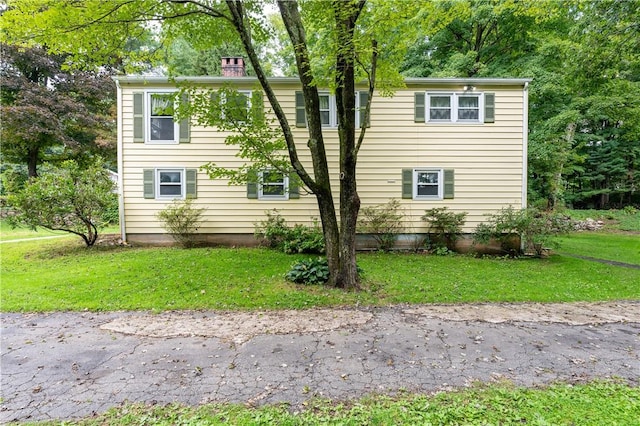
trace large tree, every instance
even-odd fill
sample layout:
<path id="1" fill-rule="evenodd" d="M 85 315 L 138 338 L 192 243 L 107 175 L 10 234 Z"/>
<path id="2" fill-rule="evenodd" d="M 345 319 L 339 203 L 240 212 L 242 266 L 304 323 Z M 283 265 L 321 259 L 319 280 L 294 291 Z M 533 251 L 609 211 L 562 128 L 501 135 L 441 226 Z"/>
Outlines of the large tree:
<path id="1" fill-rule="evenodd" d="M 379 89 L 387 92 L 402 81 L 396 69 L 415 29 L 428 24 L 430 4 L 420 7 L 410 2 L 347 0 L 297 2 L 286 0 L 277 1 L 277 6 L 292 47 L 304 98 L 308 132 L 306 144 L 296 144 L 290 124 L 270 83 L 256 47 L 256 41 L 263 41 L 269 38 L 263 2 L 232 0 L 223 1 L 203 0 L 145 0 L 109 2 L 95 0 L 50 2 L 43 0 L 29 3 L 14 2 L 12 10 L 8 11 L 9 23 L 21 22 L 9 28 L 9 34 L 21 39 L 46 41 L 52 49 L 90 55 L 98 62 L 108 59 L 112 47 L 123 45 L 123 39 L 149 22 L 160 22 L 163 27 L 159 37 L 166 37 L 166 41 L 178 36 L 195 38 L 202 45 L 235 37 L 239 39 L 282 131 L 291 165 L 305 186 L 316 196 L 326 242 L 331 285 L 346 288 L 357 288 L 359 284 L 355 254 L 356 223 L 360 206 L 356 178 L 357 157 L 366 131 L 366 117 L 361 128 L 356 130 L 355 121 L 356 105 L 355 90 L 357 81 L 364 80 L 369 90 L 369 101 L 363 109 L 367 118 L 379 74 L 384 76 Z M 339 164 L 335 170 L 328 163 L 320 115 L 319 86 L 331 88 L 336 96 L 340 153 Z M 301 162 L 298 149 L 307 146 L 313 160 L 310 170 Z M 339 177 L 339 212 L 331 183 L 331 177 Z"/>
<path id="2" fill-rule="evenodd" d="M 2 61 L 0 67 L 0 106 L 2 114 L 2 161 L 27 165 L 29 177 L 37 177 L 38 167 L 42 162 L 73 158 L 83 162 L 93 154 L 99 154 L 115 163 L 115 112 L 112 108 L 114 101 L 114 84 L 106 73 L 82 72 L 71 73 L 63 69 L 65 56 L 48 54 L 43 48 L 33 47 L 22 48 L 17 46 L 2 44 Z"/>

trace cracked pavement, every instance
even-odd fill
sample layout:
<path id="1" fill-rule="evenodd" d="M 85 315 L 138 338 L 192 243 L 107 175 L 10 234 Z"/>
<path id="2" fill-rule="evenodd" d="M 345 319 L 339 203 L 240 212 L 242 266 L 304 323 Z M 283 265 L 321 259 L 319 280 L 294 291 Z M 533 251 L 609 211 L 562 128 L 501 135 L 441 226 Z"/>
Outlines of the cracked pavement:
<path id="1" fill-rule="evenodd" d="M 376 308 L 267 312 L 171 312 L 156 315 L 142 312 L 13 314 L 2 312 L 0 422 L 74 419 L 90 416 L 126 402 L 161 404 L 178 402 L 194 406 L 209 402 L 235 402 L 253 405 L 286 402 L 298 410 L 310 398 L 350 399 L 373 393 L 391 394 L 400 390 L 430 392 L 466 386 L 475 382 L 512 381 L 515 385 L 536 386 L 560 380 L 573 382 L 612 377 L 622 378 L 635 386 L 640 385 L 640 301 L 593 304 L 516 304 L 396 306 Z"/>

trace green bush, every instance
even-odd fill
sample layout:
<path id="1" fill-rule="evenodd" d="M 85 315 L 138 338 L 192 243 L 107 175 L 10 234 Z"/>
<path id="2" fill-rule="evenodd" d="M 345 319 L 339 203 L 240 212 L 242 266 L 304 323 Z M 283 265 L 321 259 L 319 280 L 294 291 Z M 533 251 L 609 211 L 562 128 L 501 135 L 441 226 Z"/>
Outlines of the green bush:
<path id="1" fill-rule="evenodd" d="M 205 209 L 203 208 L 194 208 L 192 199 L 175 200 L 163 210 L 157 213 L 156 216 L 163 224 L 163 228 L 180 244 L 185 248 L 190 248 L 195 246 L 195 235 L 198 228 L 202 222 L 202 215 Z"/>
<path id="2" fill-rule="evenodd" d="M 312 285 L 317 284 L 325 284 L 329 279 L 329 268 L 326 258 L 319 258 L 315 259 L 310 259 L 302 260 L 294 264 L 289 272 L 285 275 L 285 279 L 292 282 L 300 284 L 308 284 Z"/>
<path id="3" fill-rule="evenodd" d="M 540 210 L 534 208 L 518 210 L 511 206 L 501 209 L 498 213 L 489 215 L 487 223 L 481 223 L 476 228 L 473 242 L 487 243 L 492 239 L 497 240 L 506 254 L 513 257 L 528 252 L 532 253 L 539 257 L 543 255 L 548 247 L 556 245 L 553 237 L 570 232 L 573 228 L 573 222 L 566 216 L 558 213 Z M 518 242 L 518 236 L 521 238 L 523 249 Z"/>
<path id="4" fill-rule="evenodd" d="M 24 225 L 31 228 L 42 227 L 47 229 L 65 231 L 81 237 L 87 247 L 93 246 L 98 239 L 98 229 L 104 224 L 101 215 L 117 196 L 113 193 L 114 185 L 103 165 L 101 158 L 96 158 L 92 164 L 81 165 L 72 160 L 62 162 L 60 167 L 41 173 L 39 177 L 29 179 L 20 190 L 16 182 L 15 192 L 9 193 L 7 200 L 14 212 L 8 219 L 12 225 Z"/>
<path id="5" fill-rule="evenodd" d="M 372 235 L 376 242 L 379 250 L 388 251 L 392 249 L 395 245 L 397 234 L 404 232 L 404 213 L 398 200 L 392 199 L 384 204 L 363 208 L 360 213 L 358 224 L 358 232 Z"/>
<path id="6" fill-rule="evenodd" d="M 291 228 L 287 225 L 285 220 L 276 209 L 266 212 L 267 219 L 256 224 L 255 234 L 257 238 L 263 239 L 268 247 L 290 254 L 296 253 L 319 254 L 323 254 L 325 250 L 324 236 L 316 219 L 312 227 L 300 224 L 296 224 Z"/>
<path id="7" fill-rule="evenodd" d="M 111 198 L 109 200 L 107 205 L 104 209 L 101 214 L 101 218 L 104 223 L 113 225 L 119 223 L 119 203 L 117 194 L 113 193 Z"/>
<path id="8" fill-rule="evenodd" d="M 439 249 L 445 248 L 449 251 L 455 251 L 455 245 L 458 238 L 462 231 L 462 227 L 466 221 L 467 212 L 457 213 L 449 211 L 447 207 L 442 207 L 425 210 L 425 214 L 420 218 L 424 221 L 429 222 L 429 231 L 432 248 Z"/>

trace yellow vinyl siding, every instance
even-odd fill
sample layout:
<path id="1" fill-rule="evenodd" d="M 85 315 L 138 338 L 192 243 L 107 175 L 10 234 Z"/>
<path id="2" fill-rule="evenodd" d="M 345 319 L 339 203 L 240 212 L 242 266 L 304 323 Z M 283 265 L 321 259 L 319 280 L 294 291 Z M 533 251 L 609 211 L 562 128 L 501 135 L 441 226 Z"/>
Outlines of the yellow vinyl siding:
<path id="1" fill-rule="evenodd" d="M 469 213 L 465 230 L 469 232 L 490 213 L 508 205 L 521 208 L 523 180 L 523 90 L 521 86 L 505 87 L 482 86 L 478 84 L 475 91 L 495 93 L 495 123 L 486 124 L 414 123 L 414 91 L 428 91 L 425 86 L 400 89 L 390 98 L 374 96 L 371 114 L 371 127 L 367 129 L 358 164 L 358 188 L 363 207 L 383 203 L 393 198 L 400 200 L 408 218 L 408 228 L 414 232 L 426 232 L 426 224 L 419 219 L 427 208 L 448 206 L 452 211 Z M 236 148 L 224 144 L 225 134 L 192 124 L 190 143 L 159 145 L 133 143 L 133 92 L 167 89 L 172 86 L 122 84 L 122 173 L 126 228 L 128 234 L 165 233 L 154 216 L 171 202 L 143 198 L 142 174 L 144 169 L 167 168 L 197 168 L 209 161 L 223 167 L 239 167 L 244 161 L 235 156 Z M 206 208 L 200 233 L 253 234 L 255 223 L 264 220 L 266 210 L 278 209 L 290 223 L 310 223 L 318 214 L 315 197 L 302 189 L 300 199 L 281 201 L 249 200 L 246 196 L 246 185 L 230 186 L 223 180 L 211 180 L 204 172 L 198 171 L 198 193 L 194 205 Z M 455 198 L 448 200 L 402 200 L 402 170 L 416 167 L 455 169 Z M 295 85 L 289 83 L 273 86 L 292 127 L 301 159 L 312 173 L 307 145 L 307 128 L 295 128 Z M 332 184 L 338 201 L 337 163 L 339 154 L 337 129 L 325 129 L 324 136 L 331 169 L 335 174 Z M 255 87 L 253 82 L 238 88 L 252 91 Z M 271 110 L 265 97 L 265 111 Z M 429 89 L 453 90 L 446 87 Z"/>

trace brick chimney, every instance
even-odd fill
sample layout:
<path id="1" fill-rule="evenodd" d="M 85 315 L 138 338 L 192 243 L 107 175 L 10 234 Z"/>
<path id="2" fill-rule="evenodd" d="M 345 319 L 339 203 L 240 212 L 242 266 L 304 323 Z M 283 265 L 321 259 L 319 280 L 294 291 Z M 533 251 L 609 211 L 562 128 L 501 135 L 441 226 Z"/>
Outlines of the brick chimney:
<path id="1" fill-rule="evenodd" d="M 227 77 L 239 77 L 246 76 L 246 73 L 244 61 L 242 57 L 221 57 L 221 72 L 222 76 Z"/>

